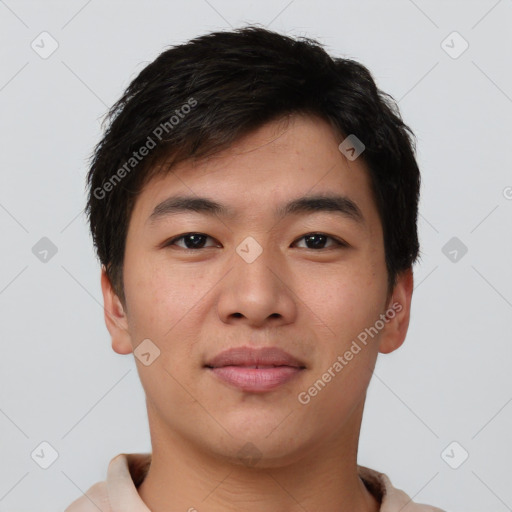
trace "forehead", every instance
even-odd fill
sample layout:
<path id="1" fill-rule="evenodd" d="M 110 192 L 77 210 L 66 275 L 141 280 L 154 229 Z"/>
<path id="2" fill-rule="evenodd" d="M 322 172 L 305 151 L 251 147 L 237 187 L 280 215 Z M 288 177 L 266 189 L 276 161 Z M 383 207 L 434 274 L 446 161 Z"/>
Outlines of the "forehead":
<path id="1" fill-rule="evenodd" d="M 132 216 L 142 228 L 154 223 L 161 213 L 177 211 L 171 197 L 196 198 L 196 210 L 206 212 L 212 205 L 200 205 L 199 198 L 208 198 L 219 207 L 215 213 L 225 213 L 233 218 L 243 216 L 254 217 L 269 214 L 276 216 L 294 212 L 293 207 L 289 208 L 291 201 L 308 196 L 335 196 L 337 205 L 333 203 L 332 210 L 340 207 L 340 198 L 346 198 L 344 207 L 349 214 L 351 209 L 355 220 L 359 213 L 363 221 L 371 224 L 376 214 L 368 171 L 362 157 L 350 162 L 337 148 L 344 137 L 336 133 L 328 123 L 320 118 L 303 115 L 293 115 L 267 124 L 238 140 L 227 149 L 197 161 L 183 161 L 150 180 L 138 197 Z"/>

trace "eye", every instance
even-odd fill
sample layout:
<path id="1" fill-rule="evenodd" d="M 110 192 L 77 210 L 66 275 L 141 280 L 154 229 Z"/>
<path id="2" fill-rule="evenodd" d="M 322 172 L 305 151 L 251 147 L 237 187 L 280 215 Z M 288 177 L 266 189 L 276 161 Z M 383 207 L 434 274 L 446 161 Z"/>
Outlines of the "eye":
<path id="1" fill-rule="evenodd" d="M 347 243 L 343 241 L 322 233 L 310 233 L 298 239 L 299 240 L 305 240 L 305 243 L 313 246 L 311 247 L 305 247 L 308 249 L 325 249 L 324 245 L 325 245 L 326 240 L 330 239 L 335 243 L 330 245 L 335 247 L 350 247 Z"/>
<path id="2" fill-rule="evenodd" d="M 166 247 L 176 245 L 185 250 L 197 250 L 210 247 L 218 247 L 219 244 L 216 245 L 204 246 L 207 239 L 215 240 L 213 238 L 203 233 L 194 233 L 186 233 L 170 240 L 163 245 Z M 305 240 L 306 247 L 302 248 L 318 250 L 340 247 L 349 247 L 349 244 L 343 241 L 322 233 L 309 233 L 296 240 Z M 332 242 L 330 246 L 325 247 L 326 243 L 329 239 Z M 183 241 L 184 246 L 177 243 Z"/>
<path id="3" fill-rule="evenodd" d="M 186 250 L 195 250 L 204 248 L 205 240 L 209 238 L 213 240 L 213 238 L 205 234 L 201 233 L 186 233 L 170 240 L 164 244 L 165 247 L 174 245 L 177 242 L 183 240 L 185 247 L 179 246 Z"/>

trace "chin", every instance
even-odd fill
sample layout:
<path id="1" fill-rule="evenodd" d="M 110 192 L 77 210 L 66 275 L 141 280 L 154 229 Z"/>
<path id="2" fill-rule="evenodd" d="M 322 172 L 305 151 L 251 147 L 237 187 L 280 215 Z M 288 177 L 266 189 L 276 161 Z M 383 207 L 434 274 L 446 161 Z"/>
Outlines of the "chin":
<path id="1" fill-rule="evenodd" d="M 225 458 L 227 462 L 234 465 L 257 469 L 267 469 L 287 466 L 298 462 L 304 455 L 303 445 L 296 438 L 292 444 L 284 443 L 282 438 L 277 436 L 272 441 L 270 437 L 255 438 L 255 439 L 246 438 L 242 440 L 238 439 L 234 440 L 226 450 L 220 454 L 218 444 L 215 448 L 215 454 Z"/>

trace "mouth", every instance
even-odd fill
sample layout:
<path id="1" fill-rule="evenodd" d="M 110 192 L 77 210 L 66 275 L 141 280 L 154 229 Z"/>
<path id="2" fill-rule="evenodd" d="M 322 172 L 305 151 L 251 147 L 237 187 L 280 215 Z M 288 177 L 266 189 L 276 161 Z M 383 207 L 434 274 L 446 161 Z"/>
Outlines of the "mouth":
<path id="1" fill-rule="evenodd" d="M 263 347 L 259 349 L 248 347 L 236 347 L 220 353 L 203 367 L 208 370 L 219 380 L 243 391 L 250 392 L 267 392 L 275 389 L 287 383 L 307 368 L 303 362 L 277 347 Z"/>
<path id="2" fill-rule="evenodd" d="M 255 365 L 245 364 L 242 364 L 238 365 L 233 365 L 217 366 L 217 367 L 206 365 L 206 367 L 211 368 L 216 368 L 229 367 L 227 366 L 234 367 L 242 368 L 255 369 L 267 369 L 284 367 L 297 368 L 305 368 L 303 367 L 299 367 L 284 365 L 267 365 L 259 364 Z"/>

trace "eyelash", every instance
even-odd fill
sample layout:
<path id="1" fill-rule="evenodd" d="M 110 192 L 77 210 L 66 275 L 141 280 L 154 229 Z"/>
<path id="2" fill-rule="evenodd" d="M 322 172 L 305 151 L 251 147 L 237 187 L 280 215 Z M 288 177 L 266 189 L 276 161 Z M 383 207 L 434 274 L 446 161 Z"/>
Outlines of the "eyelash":
<path id="1" fill-rule="evenodd" d="M 316 235 L 320 235 L 325 237 L 334 241 L 335 245 L 330 247 L 318 249 L 313 249 L 305 247 L 306 249 L 318 252 L 336 248 L 337 247 L 341 247 L 348 248 L 349 244 L 340 239 L 334 237 L 321 232 L 310 232 L 297 239 L 294 243 L 307 237 Z M 173 238 L 164 243 L 163 247 L 172 246 L 174 243 L 191 235 L 197 235 L 204 236 L 213 240 L 215 239 L 210 236 L 203 233 L 197 232 L 189 232 Z M 184 251 L 192 252 L 196 252 L 204 249 L 213 248 L 211 247 L 203 247 L 195 249 L 192 249 L 184 247 L 179 247 Z"/>

